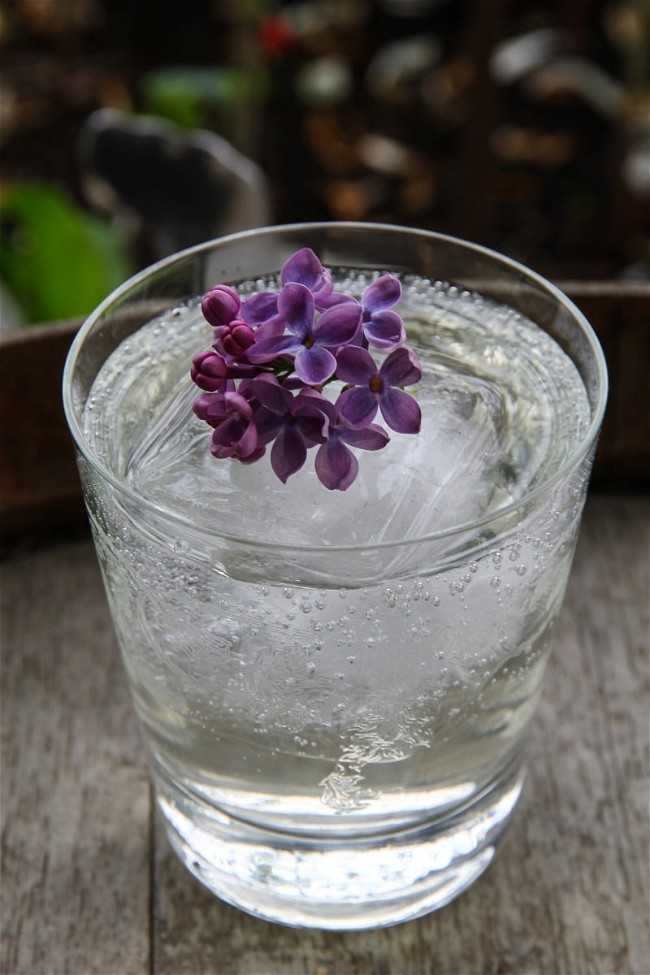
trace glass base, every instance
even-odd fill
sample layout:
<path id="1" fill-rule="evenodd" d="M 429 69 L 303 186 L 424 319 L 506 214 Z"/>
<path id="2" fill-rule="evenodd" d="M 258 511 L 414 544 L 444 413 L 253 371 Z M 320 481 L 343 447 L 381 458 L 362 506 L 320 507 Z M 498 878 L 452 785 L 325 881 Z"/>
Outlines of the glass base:
<path id="1" fill-rule="evenodd" d="M 229 816 L 175 786 L 170 780 L 157 778 L 157 796 L 171 844 L 188 869 L 219 898 L 261 919 L 292 926 L 339 930 L 355 930 L 401 923 L 441 908 L 470 886 L 490 864 L 522 789 L 524 773 L 519 764 L 491 783 L 474 801 L 452 815 L 400 831 L 366 837 L 323 839 L 295 836 L 245 823 Z"/>

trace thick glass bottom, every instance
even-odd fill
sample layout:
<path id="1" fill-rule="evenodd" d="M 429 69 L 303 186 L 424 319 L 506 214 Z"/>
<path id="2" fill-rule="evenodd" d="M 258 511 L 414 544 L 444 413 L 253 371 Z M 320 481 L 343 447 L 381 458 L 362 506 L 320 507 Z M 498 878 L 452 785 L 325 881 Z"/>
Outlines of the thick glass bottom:
<path id="1" fill-rule="evenodd" d="M 445 817 L 410 828 L 369 837 L 314 838 L 260 828 L 227 815 L 184 791 L 166 777 L 156 776 L 157 796 L 171 844 L 188 869 L 219 898 L 259 918 L 287 925 L 339 930 L 386 926 L 414 919 L 444 906 L 470 886 L 489 865 L 504 834 L 522 788 L 524 773 L 519 763 L 505 772 L 469 804 Z"/>

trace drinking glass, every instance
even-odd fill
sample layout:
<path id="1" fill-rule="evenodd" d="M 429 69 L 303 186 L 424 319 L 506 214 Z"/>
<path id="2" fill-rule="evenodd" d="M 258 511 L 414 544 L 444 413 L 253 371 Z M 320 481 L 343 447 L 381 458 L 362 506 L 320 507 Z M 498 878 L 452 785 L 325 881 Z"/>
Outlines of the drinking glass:
<path id="1" fill-rule="evenodd" d="M 339 929 L 391 925 L 439 908 L 469 886 L 490 865 L 523 787 L 525 738 L 540 695 L 554 626 L 565 591 L 607 392 L 602 350 L 584 316 L 554 285 L 503 255 L 436 233 L 383 225 L 324 223 L 265 228 L 218 239 L 167 258 L 124 283 L 84 323 L 70 351 L 64 375 L 64 399 L 108 602 L 146 746 L 156 797 L 172 845 L 191 872 L 219 897 L 261 918 L 287 924 Z M 274 477 L 267 456 L 252 464 L 212 458 L 204 425 L 194 416 L 190 361 L 213 337 L 196 299 L 218 283 L 242 287 L 247 294 L 274 286 L 282 263 L 304 246 L 313 249 L 340 287 L 362 297 L 370 282 L 389 272 L 401 281 L 400 311 L 423 372 L 415 394 L 423 414 L 417 435 L 393 434 L 385 450 L 359 453 L 359 477 L 346 491 L 328 491 L 308 464 L 285 484 Z"/>

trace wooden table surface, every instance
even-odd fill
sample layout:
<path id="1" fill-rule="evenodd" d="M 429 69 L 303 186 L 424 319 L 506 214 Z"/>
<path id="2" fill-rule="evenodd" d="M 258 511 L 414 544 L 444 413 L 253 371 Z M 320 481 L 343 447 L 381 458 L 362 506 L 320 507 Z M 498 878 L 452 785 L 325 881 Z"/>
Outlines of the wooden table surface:
<path id="1" fill-rule="evenodd" d="M 85 536 L 36 550 L 15 551 L 2 567 L 3 751 L 2 775 L 3 931 L 1 971 L 4 975 L 61 973 L 168 973 L 360 975 L 551 973 L 555 975 L 648 975 L 650 969 L 648 907 L 648 568 L 650 501 L 643 497 L 596 495 L 590 497 L 542 703 L 530 735 L 529 776 L 509 833 L 495 862 L 471 889 L 443 910 L 416 921 L 370 932 L 333 933 L 285 928 L 255 920 L 216 900 L 190 876 L 171 853 L 153 807 L 143 755 L 90 541 Z"/>

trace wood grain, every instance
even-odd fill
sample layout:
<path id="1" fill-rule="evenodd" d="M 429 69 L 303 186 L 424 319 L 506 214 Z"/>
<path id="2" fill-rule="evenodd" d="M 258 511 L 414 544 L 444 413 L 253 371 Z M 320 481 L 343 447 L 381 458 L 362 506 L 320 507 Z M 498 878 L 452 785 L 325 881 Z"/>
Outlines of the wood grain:
<path id="1" fill-rule="evenodd" d="M 3 873 L 3 973 L 139 973 L 148 971 L 149 935 L 149 790 L 141 748 L 90 542 L 83 541 L 17 559 L 4 566 L 2 591 Z"/>
<path id="2" fill-rule="evenodd" d="M 48 530 L 55 526 L 72 524 L 81 520 L 80 489 L 71 439 L 65 420 L 61 393 L 63 368 L 69 347 L 81 322 L 74 321 L 27 329 L 3 335 L 0 341 L 0 499 L 0 537 L 15 537 L 29 530 Z"/>
<path id="3" fill-rule="evenodd" d="M 647 975 L 650 970 L 648 870 L 649 830 L 648 795 L 648 567 L 650 504 L 647 498 L 594 496 L 589 500 L 565 605 L 559 621 L 543 700 L 531 732 L 528 779 L 508 837 L 491 868 L 467 893 L 439 913 L 396 927 L 360 933 L 333 933 L 283 928 L 255 920 L 216 900 L 195 881 L 170 852 L 160 824 L 151 816 L 144 764 L 90 542 L 77 542 L 14 558 L 4 566 L 3 604 L 3 853 L 4 889 L 2 972 L 6 975 L 34 973 L 165 973 L 169 975 L 345 975 Z"/>
<path id="4" fill-rule="evenodd" d="M 646 489 L 650 488 L 650 385 L 647 380 L 650 370 L 650 285 L 646 282 L 560 282 L 560 286 L 582 311 L 595 330 L 605 353 L 609 377 L 609 398 L 595 461 L 594 482 L 602 488 L 624 489 L 630 486 Z"/>

